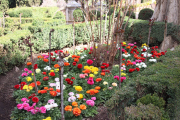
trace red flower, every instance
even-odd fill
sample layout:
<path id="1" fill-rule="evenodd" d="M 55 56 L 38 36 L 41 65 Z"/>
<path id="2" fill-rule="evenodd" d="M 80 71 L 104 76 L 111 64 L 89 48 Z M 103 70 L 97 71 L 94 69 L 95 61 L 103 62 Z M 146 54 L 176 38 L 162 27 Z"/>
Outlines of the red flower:
<path id="1" fill-rule="evenodd" d="M 37 69 L 38 68 L 38 64 L 35 64 L 34 67 L 34 69 Z"/>
<path id="2" fill-rule="evenodd" d="M 91 52 L 87 53 L 90 54 L 91 54 Z"/>
<path id="3" fill-rule="evenodd" d="M 108 63 L 102 63 L 102 65 L 106 65 Z"/>
<path id="4" fill-rule="evenodd" d="M 105 69 L 105 66 L 101 66 L 101 69 Z"/>
<path id="5" fill-rule="evenodd" d="M 48 76 L 46 76 L 42 79 L 45 81 L 49 80 Z"/>
<path id="6" fill-rule="evenodd" d="M 137 54 L 139 54 L 138 50 L 136 53 Z"/>
<path id="7" fill-rule="evenodd" d="M 133 54 L 133 51 L 130 51 L 131 54 Z"/>
<path id="8" fill-rule="evenodd" d="M 43 75 L 46 75 L 46 72 L 42 72 Z"/>
<path id="9" fill-rule="evenodd" d="M 122 60 L 124 61 L 126 59 L 123 58 Z"/>
<path id="10" fill-rule="evenodd" d="M 72 77 L 70 78 L 75 80 L 75 77 Z"/>
<path id="11" fill-rule="evenodd" d="M 53 56 L 53 53 L 51 53 L 50 52 L 51 56 Z M 49 55 L 49 51 L 48 54 Z"/>
<path id="12" fill-rule="evenodd" d="M 141 58 L 141 59 L 144 63 L 145 59 L 145 58 Z"/>
<path id="13" fill-rule="evenodd" d="M 150 48 L 154 50 L 154 47 L 152 47 Z"/>
<path id="14" fill-rule="evenodd" d="M 105 70 L 105 72 L 110 73 L 110 70 Z"/>
<path id="15" fill-rule="evenodd" d="M 84 48 L 84 50 L 87 50 L 87 48 Z"/>
<path id="16" fill-rule="evenodd" d="M 71 85 L 73 84 L 73 81 L 68 81 L 67 83 Z"/>
<path id="17" fill-rule="evenodd" d="M 80 70 L 82 68 L 82 64 L 78 64 L 77 66 Z"/>
<path id="18" fill-rule="evenodd" d="M 72 66 L 76 66 L 76 62 L 71 63 L 74 65 Z"/>
<path id="19" fill-rule="evenodd" d="M 55 61 L 56 59 L 57 58 L 52 58 L 52 61 Z"/>
<path id="20" fill-rule="evenodd" d="M 55 74 L 56 73 L 52 72 L 51 71 L 50 76 L 55 76 Z"/>
<path id="21" fill-rule="evenodd" d="M 132 68 L 130 68 L 129 71 L 130 73 L 136 70 Z"/>
<path id="22" fill-rule="evenodd" d="M 165 52 L 161 52 L 162 55 L 165 55 Z"/>
<path id="23" fill-rule="evenodd" d="M 27 84 L 26 82 L 22 82 L 20 83 L 22 87 L 23 86 Z"/>
<path id="24" fill-rule="evenodd" d="M 105 67 L 108 68 L 109 66 L 109 64 L 106 64 Z"/>
<path id="25" fill-rule="evenodd" d="M 134 46 L 133 49 L 138 47 L 136 46 Z"/>
<path id="26" fill-rule="evenodd" d="M 68 82 L 72 80 L 70 78 L 66 78 L 66 79 L 64 80 Z"/>
<path id="27" fill-rule="evenodd" d="M 158 46 L 155 46 L 155 49 L 158 49 Z"/>
<path id="28" fill-rule="evenodd" d="M 141 57 L 144 57 L 144 54 L 141 54 Z"/>
<path id="29" fill-rule="evenodd" d="M 101 72 L 105 72 L 107 71 L 103 69 L 102 71 L 101 69 Z"/>
<path id="30" fill-rule="evenodd" d="M 19 89 L 20 85 L 18 84 L 14 86 L 15 89 Z"/>
<path id="31" fill-rule="evenodd" d="M 33 97 L 32 100 L 35 104 L 36 103 L 40 100 L 36 97 Z"/>
<path id="32" fill-rule="evenodd" d="M 141 51 L 145 52 L 147 50 L 145 48 Z"/>
<path id="33" fill-rule="evenodd" d="M 30 99 L 34 96 L 29 96 L 28 99 Z"/>
<path id="34" fill-rule="evenodd" d="M 140 68 L 137 67 L 136 70 L 139 71 L 140 71 Z"/>

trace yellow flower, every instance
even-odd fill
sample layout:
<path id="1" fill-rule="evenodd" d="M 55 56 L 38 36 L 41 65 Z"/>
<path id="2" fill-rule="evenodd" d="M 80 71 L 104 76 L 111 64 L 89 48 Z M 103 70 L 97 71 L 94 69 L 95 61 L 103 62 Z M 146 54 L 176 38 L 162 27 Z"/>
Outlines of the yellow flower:
<path id="1" fill-rule="evenodd" d="M 121 76 L 126 76 L 126 74 L 125 73 L 121 73 Z"/>
<path id="2" fill-rule="evenodd" d="M 95 71 L 94 74 L 98 74 L 99 73 Z"/>
<path id="3" fill-rule="evenodd" d="M 79 98 L 77 99 L 81 100 L 83 98 L 83 94 L 79 94 Z"/>
<path id="4" fill-rule="evenodd" d="M 148 45 L 145 43 L 144 44 L 143 43 L 141 47 L 146 46 Z"/>
<path id="5" fill-rule="evenodd" d="M 33 81 L 32 80 L 32 78 L 30 77 L 26 77 L 27 82 Z"/>
<path id="6" fill-rule="evenodd" d="M 123 45 L 126 45 L 126 42 L 123 42 Z"/>
<path id="7" fill-rule="evenodd" d="M 45 120 L 52 120 L 51 117 L 47 117 L 46 119 L 42 119 Z"/>
<path id="8" fill-rule="evenodd" d="M 24 85 L 23 88 L 24 89 L 28 89 L 28 85 Z"/>
<path id="9" fill-rule="evenodd" d="M 78 53 L 78 55 L 82 53 L 78 52 L 77 55 Z"/>
<path id="10" fill-rule="evenodd" d="M 82 92 L 82 87 L 80 86 L 75 86 L 75 90 L 80 92 L 81 90 Z"/>
<path id="11" fill-rule="evenodd" d="M 103 84 L 106 85 L 109 83 L 105 81 L 104 80 Z"/>
<path id="12" fill-rule="evenodd" d="M 124 69 L 121 69 L 121 73 L 123 70 Z"/>
<path id="13" fill-rule="evenodd" d="M 29 89 L 32 90 L 34 88 L 31 86 L 29 86 Z"/>
<path id="14" fill-rule="evenodd" d="M 59 70 L 60 69 L 55 69 L 55 72 L 58 72 Z"/>
<path id="15" fill-rule="evenodd" d="M 89 74 L 89 77 L 94 77 L 94 75 L 93 74 Z"/>
<path id="16" fill-rule="evenodd" d="M 119 67 L 119 65 L 115 65 L 115 67 Z"/>
<path id="17" fill-rule="evenodd" d="M 84 69 L 88 69 L 89 70 L 90 69 L 89 66 L 84 66 Z"/>
<path id="18" fill-rule="evenodd" d="M 30 89 L 26 89 L 26 92 L 30 92 Z"/>
<path id="19" fill-rule="evenodd" d="M 33 76 L 34 74 L 35 73 L 30 74 Z"/>
<path id="20" fill-rule="evenodd" d="M 54 72 L 54 70 L 50 70 L 50 74 L 52 72 Z"/>

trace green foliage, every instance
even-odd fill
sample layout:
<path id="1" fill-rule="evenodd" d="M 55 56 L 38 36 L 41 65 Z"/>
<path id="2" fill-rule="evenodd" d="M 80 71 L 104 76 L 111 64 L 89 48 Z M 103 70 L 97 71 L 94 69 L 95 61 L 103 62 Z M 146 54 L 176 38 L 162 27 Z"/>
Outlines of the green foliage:
<path id="1" fill-rule="evenodd" d="M 75 23 L 76 22 L 83 22 L 84 21 L 84 17 L 83 12 L 82 10 L 78 8 L 79 9 L 74 10 L 73 15 Z"/>
<path id="2" fill-rule="evenodd" d="M 9 16 L 12 17 L 19 17 L 20 15 L 20 13 L 22 13 L 22 17 L 26 18 L 31 17 L 32 17 L 33 13 L 32 15 L 32 10 L 30 9 L 23 8 L 19 9 L 15 8 L 14 9 L 10 9 L 8 12 Z"/>
<path id="3" fill-rule="evenodd" d="M 138 19 L 147 20 L 149 20 L 152 16 L 154 11 L 153 10 L 148 8 L 143 8 L 145 9 L 142 9 L 139 13 Z"/>
<path id="4" fill-rule="evenodd" d="M 39 6 L 42 2 L 42 0 L 16 0 L 17 5 L 20 7 L 21 7 L 28 6 L 26 7 Z"/>
<path id="5" fill-rule="evenodd" d="M 127 27 L 126 27 L 124 35 L 125 35 L 125 39 L 129 40 L 128 39 L 128 37 L 131 36 L 138 42 L 142 44 L 147 42 L 149 30 L 149 21 L 143 20 L 130 19 L 128 22 Z M 163 22 L 155 22 L 153 26 L 152 27 L 150 39 L 150 46 L 158 45 L 163 41 L 164 35 L 164 31 L 165 23 Z M 172 23 L 168 23 L 167 26 L 167 35 L 172 35 L 174 39 L 180 41 L 180 34 L 178 33 L 180 30 L 180 26 L 174 25 Z M 123 24 L 125 25 L 128 18 L 126 17 L 124 22 Z"/>
<path id="6" fill-rule="evenodd" d="M 142 103 L 138 103 L 138 105 L 137 106 L 133 106 L 133 105 L 129 107 L 126 107 L 125 109 L 126 119 L 135 120 L 145 120 L 143 119 L 148 120 L 161 120 L 162 116 L 161 110 L 156 106 L 152 104 L 144 105 Z"/>
<path id="7" fill-rule="evenodd" d="M 65 15 L 60 11 L 59 10 L 53 18 L 54 19 L 65 19 Z"/>
<path id="8" fill-rule="evenodd" d="M 9 4 L 8 0 L 0 0 L 0 11 L 4 12 L 9 8 Z"/>
<path id="9" fill-rule="evenodd" d="M 149 104 L 153 104 L 155 106 L 159 107 L 160 109 L 164 107 L 165 103 L 165 102 L 162 97 L 160 98 L 157 94 L 156 92 L 155 94 L 151 95 L 152 94 L 147 94 L 147 95 L 137 100 L 137 104 L 140 103 L 147 105 Z"/>
<path id="10" fill-rule="evenodd" d="M 38 19 L 34 19 L 32 23 L 33 26 L 43 26 L 44 25 L 44 21 L 42 19 L 36 18 Z"/>
<path id="11" fill-rule="evenodd" d="M 99 20 L 100 18 L 100 11 L 94 10 L 93 10 L 89 13 L 91 22 L 93 20 L 93 16 L 96 21 L 96 19 Z"/>
<path id="12" fill-rule="evenodd" d="M 135 19 L 135 14 L 136 13 L 132 12 L 131 17 L 129 17 Z M 131 12 L 132 11 L 127 11 L 126 16 L 129 16 Z"/>

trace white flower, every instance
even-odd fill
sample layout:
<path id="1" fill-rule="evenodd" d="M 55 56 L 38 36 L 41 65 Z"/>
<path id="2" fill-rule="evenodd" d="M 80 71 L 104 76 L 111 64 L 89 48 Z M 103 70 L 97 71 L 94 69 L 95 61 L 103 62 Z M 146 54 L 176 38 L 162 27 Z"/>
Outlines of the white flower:
<path id="1" fill-rule="evenodd" d="M 51 67 L 47 66 L 43 69 L 46 70 L 51 70 Z"/>
<path id="2" fill-rule="evenodd" d="M 148 56 L 147 53 L 148 52 L 146 52 L 141 53 L 145 56 L 143 57 L 146 57 L 146 54 L 149 58 L 150 57 L 153 55 L 148 53 Z"/>
<path id="3" fill-rule="evenodd" d="M 157 60 L 155 59 L 149 59 L 149 62 L 157 62 Z"/>
<path id="4" fill-rule="evenodd" d="M 131 55 L 127 53 L 128 54 L 122 54 L 122 56 L 126 58 L 130 56 L 131 56 Z"/>
<path id="5" fill-rule="evenodd" d="M 66 87 L 63 83 L 63 91 Z"/>
<path id="6" fill-rule="evenodd" d="M 74 94 L 75 93 L 71 92 L 70 91 L 69 96 L 74 96 Z"/>
<path id="7" fill-rule="evenodd" d="M 112 83 L 112 86 L 117 86 L 117 83 Z"/>
<path id="8" fill-rule="evenodd" d="M 68 58 L 64 58 L 62 59 L 66 62 L 68 62 Z"/>
<path id="9" fill-rule="evenodd" d="M 104 80 L 103 84 L 106 85 L 109 83 L 105 81 Z"/>
<path id="10" fill-rule="evenodd" d="M 64 75 L 63 76 L 63 77 L 67 77 L 67 74 L 66 74 Z"/>
<path id="11" fill-rule="evenodd" d="M 36 73 L 40 73 L 41 71 L 41 70 L 37 68 L 36 71 Z"/>
<path id="12" fill-rule="evenodd" d="M 76 97 L 74 96 L 72 96 L 68 98 L 69 103 L 70 102 L 74 102 L 76 99 Z"/>

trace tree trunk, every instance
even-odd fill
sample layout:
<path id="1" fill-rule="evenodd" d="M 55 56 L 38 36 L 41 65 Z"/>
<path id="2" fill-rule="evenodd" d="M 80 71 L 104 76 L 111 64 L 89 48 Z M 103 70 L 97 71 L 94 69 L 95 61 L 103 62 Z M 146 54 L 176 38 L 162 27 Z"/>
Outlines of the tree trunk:
<path id="1" fill-rule="evenodd" d="M 177 25 L 179 24 L 180 26 L 180 19 L 177 18 L 180 18 L 180 4 L 179 0 L 156 0 L 156 5 L 153 16 L 151 17 L 154 18 L 158 21 L 163 21 L 167 15 L 167 22 L 169 23 L 173 23 Z"/>

